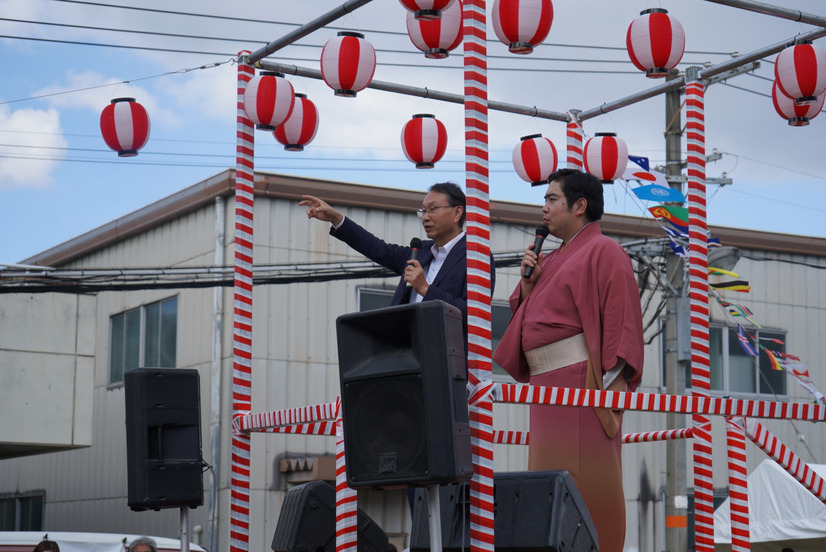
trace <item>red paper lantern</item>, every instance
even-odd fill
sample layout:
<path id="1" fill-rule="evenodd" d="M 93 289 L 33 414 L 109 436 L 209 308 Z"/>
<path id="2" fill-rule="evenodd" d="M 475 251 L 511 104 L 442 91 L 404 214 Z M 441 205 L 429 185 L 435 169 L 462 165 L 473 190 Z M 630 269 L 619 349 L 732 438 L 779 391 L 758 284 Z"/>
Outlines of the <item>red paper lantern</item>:
<path id="1" fill-rule="evenodd" d="M 508 45 L 510 52 L 518 54 L 528 54 L 532 52 L 534 47 L 539 44 L 548 36 L 553 20 L 553 5 L 551 0 L 495 0 L 492 9 L 492 21 L 495 33 L 501 42 Z"/>
<path id="2" fill-rule="evenodd" d="M 305 94 L 296 93 L 294 107 L 290 116 L 284 123 L 277 127 L 273 134 L 277 141 L 284 145 L 285 151 L 303 151 L 305 145 L 312 141 L 316 134 L 318 126 L 318 111 L 313 102 L 308 99 Z"/>
<path id="3" fill-rule="evenodd" d="M 543 138 L 541 134 L 534 134 L 520 138 L 520 143 L 515 146 L 512 153 L 513 164 L 519 176 L 524 180 L 531 183 L 531 187 L 548 183 L 548 177 L 557 169 L 558 158 L 555 146 L 549 139 Z"/>
<path id="4" fill-rule="evenodd" d="M 404 126 L 401 135 L 401 143 L 405 156 L 419 168 L 433 168 L 435 163 L 441 159 L 446 151 L 447 141 L 447 134 L 445 126 L 431 114 L 416 114 Z"/>
<path id="5" fill-rule="evenodd" d="M 321 71 L 323 79 L 334 91 L 336 96 L 355 97 L 357 92 L 364 89 L 371 82 L 376 66 L 376 57 L 374 47 L 364 37 L 361 33 L 342 31 L 335 37 L 327 41 L 321 53 Z"/>
<path id="6" fill-rule="evenodd" d="M 792 99 L 781 92 L 776 81 L 772 88 L 773 105 L 780 116 L 787 120 L 790 126 L 805 126 L 809 124 L 809 121 L 818 115 L 823 107 L 826 97 L 826 93 L 820 95 L 815 102 L 811 104 L 799 105 Z"/>
<path id="7" fill-rule="evenodd" d="M 454 3 L 454 0 L 400 0 L 400 3 L 418 20 L 424 21 L 433 20 L 437 20 L 443 15 L 443 11 Z"/>
<path id="8" fill-rule="evenodd" d="M 628 29 L 626 37 L 627 50 L 634 65 L 639 69 L 645 72 L 646 77 L 653 78 L 659 78 L 667 76 L 670 70 L 680 62 L 685 50 L 685 34 L 682 25 L 676 18 L 669 16 L 667 10 L 659 8 L 642 10 L 639 17 L 633 20 Z"/>
<path id="9" fill-rule="evenodd" d="M 628 162 L 628 150 L 624 141 L 616 137 L 616 133 L 596 133 L 594 137 L 586 142 L 583 153 L 583 158 L 585 171 L 597 177 L 605 184 L 612 184 L 614 180 L 621 177 L 625 170 Z"/>
<path id="10" fill-rule="evenodd" d="M 442 59 L 448 57 L 450 51 L 458 47 L 462 40 L 462 5 L 461 0 L 456 0 L 442 11 L 441 19 L 431 21 L 423 20 L 417 20 L 411 11 L 407 13 L 407 28 L 409 37 L 415 46 L 425 53 L 425 57 L 431 59 Z"/>
<path id="11" fill-rule="evenodd" d="M 117 152 L 119 157 L 129 157 L 136 156 L 138 152 L 147 142 L 150 130 L 150 120 L 144 107 L 132 98 L 114 98 L 109 105 L 105 107 L 100 116 L 100 127 L 103 138 L 108 147 Z"/>
<path id="12" fill-rule="evenodd" d="M 775 66 L 775 81 L 778 85 L 782 93 L 791 98 L 798 104 L 804 105 L 814 103 L 817 99 L 826 89 L 826 50 L 810 43 L 806 42 L 786 48 L 777 55 Z"/>
<path id="13" fill-rule="evenodd" d="M 290 116 L 294 106 L 294 94 L 292 85 L 281 73 L 263 72 L 261 74 L 252 78 L 247 84 L 244 95 L 244 109 L 249 119 L 255 123 L 258 129 L 265 130 L 273 130 Z"/>

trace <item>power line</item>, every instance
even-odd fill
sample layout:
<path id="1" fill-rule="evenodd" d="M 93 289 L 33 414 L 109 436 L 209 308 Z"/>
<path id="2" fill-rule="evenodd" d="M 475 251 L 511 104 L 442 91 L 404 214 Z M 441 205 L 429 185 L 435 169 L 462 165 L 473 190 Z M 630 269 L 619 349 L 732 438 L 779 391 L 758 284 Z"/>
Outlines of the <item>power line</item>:
<path id="1" fill-rule="evenodd" d="M 192 39 L 197 40 L 222 41 L 243 44 L 263 42 L 249 39 L 249 37 L 241 38 L 173 33 L 86 25 L 7 18 L 0 17 L 1 21 L 66 28 L 109 32 Z M 545 62 L 584 63 L 629 64 L 630 59 L 611 59 L 577 58 L 531 56 L 526 58 L 509 55 L 488 54 L 488 59 L 505 59 L 511 61 L 528 63 Z M 420 56 L 421 52 L 417 49 L 408 49 L 404 50 L 381 48 L 376 48 L 376 52 L 386 54 L 415 55 Z M 293 44 L 292 47 L 321 49 L 323 44 Z M 703 62 L 694 62 L 682 61 L 681 65 L 702 65 Z M 618 48 L 597 46 L 593 48 L 609 50 L 614 50 Z M 314 61 L 303 58 L 289 58 L 301 61 Z M 392 33 L 398 35 L 407 37 L 406 33 Z M 456 57 L 462 57 L 461 52 L 453 54 Z M 576 45 L 563 45 L 569 47 L 581 47 Z"/>
<path id="2" fill-rule="evenodd" d="M 77 89 L 67 90 L 55 92 L 0 102 L 0 105 L 15 103 L 28 100 L 39 99 L 61 95 L 121 85 L 167 76 L 179 74 L 184 74 L 192 71 L 215 68 L 228 63 L 234 62 L 234 58 L 221 62 L 216 62 L 186 69 L 181 69 L 144 77 L 90 86 Z"/>
<path id="3" fill-rule="evenodd" d="M 301 24 L 278 21 L 265 21 L 257 19 L 201 13 L 202 12 L 185 12 L 125 5 L 111 4 L 100 2 L 93 2 L 86 0 L 51 0 L 60 2 L 118 9 L 183 16 L 206 18 L 229 21 L 236 21 L 271 25 L 276 24 L 300 28 Z M 617 51 L 626 51 L 626 47 L 605 46 L 558 43 L 542 43 L 536 48 L 549 47 L 558 47 L 612 50 Z M 734 56 L 735 52 L 693 50 L 686 50 L 685 53 L 693 54 Z M 365 29 L 365 32 L 401 36 L 408 36 L 405 32 L 383 30 L 379 29 Z M 326 27 L 335 30 L 350 30 L 344 27 L 331 26 Z M 498 43 L 498 40 L 488 39 L 486 43 Z"/>
<path id="4" fill-rule="evenodd" d="M 236 54 L 229 52 L 212 52 L 200 50 L 189 50 L 166 48 L 143 46 L 135 46 L 115 44 L 97 43 L 93 42 L 53 39 L 7 35 L 0 35 L 0 38 L 24 40 L 53 43 L 113 48 L 137 50 L 186 54 L 208 55 L 225 57 L 228 56 L 233 56 Z M 58 1 L 67 1 L 65 0 L 55 0 Z"/>
<path id="5" fill-rule="evenodd" d="M 260 19 L 255 19 L 232 16 L 223 16 L 193 12 L 185 12 L 125 5 L 111 4 L 81 0 L 53 0 L 51 1 L 59 2 L 94 6 L 99 7 L 157 13 L 168 15 L 173 15 L 195 17 L 215 19 L 229 21 L 235 21 L 255 23 L 271 25 L 279 22 L 266 21 Z"/>

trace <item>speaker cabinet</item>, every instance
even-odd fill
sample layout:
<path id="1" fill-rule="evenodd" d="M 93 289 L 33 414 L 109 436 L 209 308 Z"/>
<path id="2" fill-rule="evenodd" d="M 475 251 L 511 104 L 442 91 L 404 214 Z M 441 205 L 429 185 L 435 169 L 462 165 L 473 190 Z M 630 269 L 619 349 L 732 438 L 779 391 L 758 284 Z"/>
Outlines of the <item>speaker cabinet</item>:
<path id="1" fill-rule="evenodd" d="M 161 368 L 138 368 L 124 374 L 126 417 L 128 492 L 128 506 L 134 511 L 187 506 L 194 508 L 203 504 L 203 491 L 200 420 L 200 397 L 199 374 L 193 369 Z"/>
<path id="2" fill-rule="evenodd" d="M 348 485 L 353 489 L 417 486 L 466 480 L 473 474 L 467 404 L 467 379 L 461 311 L 441 301 L 428 301 L 344 315 L 337 318 L 337 331 L 347 477 Z"/>
<path id="3" fill-rule="evenodd" d="M 598 552 L 597 533 L 585 504 L 569 473 L 563 470 L 529 472 L 511 472 L 494 474 L 494 542 L 497 552 Z M 470 550 L 470 511 L 469 482 L 439 487 L 443 552 L 459 552 Z M 417 489 L 414 501 L 413 524 L 411 533 L 410 552 L 430 552 L 427 489 Z"/>
<path id="4" fill-rule="evenodd" d="M 336 517 L 335 512 L 335 489 L 325 481 L 315 481 L 291 488 L 285 495 L 271 547 L 274 552 L 335 552 Z M 357 510 L 357 528 L 358 552 L 396 552 L 395 546 L 391 545 L 386 534 L 375 522 L 360 509 Z"/>

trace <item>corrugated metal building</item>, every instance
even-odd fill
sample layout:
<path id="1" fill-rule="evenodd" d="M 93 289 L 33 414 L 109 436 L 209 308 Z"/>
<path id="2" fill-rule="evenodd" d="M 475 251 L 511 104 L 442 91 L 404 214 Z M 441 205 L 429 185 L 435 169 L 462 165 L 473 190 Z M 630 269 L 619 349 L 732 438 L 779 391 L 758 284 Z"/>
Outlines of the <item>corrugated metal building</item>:
<path id="1" fill-rule="evenodd" d="M 0 459 L 0 518 L 7 526 L 50 530 L 124 532 L 176 536 L 180 528 L 177 509 L 135 513 L 126 506 L 126 456 L 123 372 L 138 365 L 195 368 L 200 372 L 203 457 L 215 470 L 205 475 L 205 504 L 190 513 L 195 539 L 209 549 L 228 549 L 233 298 L 231 284 L 233 255 L 234 173 L 231 169 L 23 262 L 52 267 L 80 279 L 43 278 L 39 285 L 54 285 L 54 291 L 18 289 L 0 296 Z M 265 411 L 331 402 L 339 395 L 335 320 L 340 315 L 387 303 L 398 278 L 359 276 L 364 258 L 328 234 L 328 225 L 308 219 L 297 203 L 303 193 L 321 197 L 388 242 L 405 243 L 422 231 L 416 213 L 423 193 L 269 174 L 256 174 L 254 262 L 270 279 L 254 288 L 253 337 L 253 410 Z M 713 235 L 744 254 L 735 269 L 751 282 L 751 294 L 723 293 L 729 301 L 747 305 L 763 327 L 760 335 L 784 340 L 786 351 L 802 358 L 815 383 L 826 389 L 820 361 L 826 354 L 821 334 L 826 328 L 826 240 L 720 228 Z M 252 437 L 251 526 L 250 549 L 268 550 L 287 486 L 314 478 L 332 479 L 333 437 L 261 434 Z M 737 350 L 736 324 L 711 300 L 712 386 L 715 394 L 808 403 L 812 396 L 781 372 L 779 376 Z M 627 550 L 662 549 L 665 529 L 666 443 L 627 445 L 623 451 L 628 520 Z M 494 335 L 502 330 L 508 318 L 506 299 L 518 281 L 517 263 L 539 220 L 539 188 L 536 205 L 491 202 L 491 250 L 498 259 L 515 259 L 510 267 L 498 268 L 494 302 Z M 652 272 L 643 279 L 647 287 L 643 294 L 648 337 L 643 392 L 665 392 L 665 357 L 676 346 L 659 332 L 666 315 Z M 402 549 L 411 523 L 403 491 L 360 492 L 359 503 Z M 821 424 L 766 422 L 771 431 L 808 462 L 826 462 L 826 433 Z M 644 255 L 656 256 L 663 233 L 651 220 L 606 214 L 602 231 L 622 241 L 638 243 Z M 516 472 L 527 467 L 526 446 L 495 446 L 495 470 Z M 527 407 L 495 405 L 496 429 L 527 430 Z M 722 420 L 714 419 L 715 489 L 726 490 L 725 441 Z M 626 413 L 624 433 L 667 429 L 665 414 Z M 112 269 L 110 274 L 79 294 L 78 282 L 98 269 Z M 765 457 L 756 447 L 748 446 L 750 469 Z M 691 444 L 682 445 L 689 466 L 685 487 L 691 488 Z M 168 282 L 159 289 L 130 289 L 127 281 L 140 288 L 159 281 Z M 324 270 L 329 278 L 315 282 L 307 275 Z M 20 280 L 3 278 L 0 283 L 7 291 Z M 208 279 L 223 279 L 231 285 L 216 286 Z M 494 373 L 496 381 L 511 381 L 505 374 Z"/>

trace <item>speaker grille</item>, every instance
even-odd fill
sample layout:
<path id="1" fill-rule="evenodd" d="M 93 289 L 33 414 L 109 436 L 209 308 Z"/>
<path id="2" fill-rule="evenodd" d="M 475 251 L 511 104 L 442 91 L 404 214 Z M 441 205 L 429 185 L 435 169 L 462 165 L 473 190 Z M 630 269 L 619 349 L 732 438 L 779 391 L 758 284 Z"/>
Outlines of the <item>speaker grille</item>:
<path id="1" fill-rule="evenodd" d="M 597 534 L 586 505 L 569 473 L 563 470 L 497 473 L 494 477 L 494 522 L 495 548 L 499 552 L 598 552 Z M 470 529 L 469 522 L 470 508 L 469 483 L 443 485 L 439 489 L 440 515 L 442 534 L 442 552 L 467 552 L 470 548 Z M 416 489 L 409 552 L 430 552 L 430 537 L 426 489 Z"/>
<path id="2" fill-rule="evenodd" d="M 393 377 L 357 381 L 346 384 L 344 401 L 356 406 L 345 413 L 345 427 L 370 427 L 373 431 L 348 432 L 346 445 L 349 456 L 349 465 L 356 468 L 350 472 L 351 479 L 356 482 L 371 479 L 395 479 L 412 475 L 417 476 L 428 473 L 428 450 L 424 432 L 412 430 L 421 425 L 425 417 L 422 379 L 420 373 Z"/>
<path id="3" fill-rule="evenodd" d="M 127 454 L 127 505 L 135 511 L 186 506 L 194 508 L 203 504 L 203 490 L 201 450 L 199 379 L 197 370 L 170 368 L 140 368 L 127 372 L 124 377 Z"/>
<path id="4" fill-rule="evenodd" d="M 461 311 L 441 301 L 428 301 L 345 315 L 337 319 L 339 363 L 348 485 L 355 489 L 383 488 L 453 482 L 469 478 L 473 474 L 466 394 L 466 360 L 463 341 Z"/>

